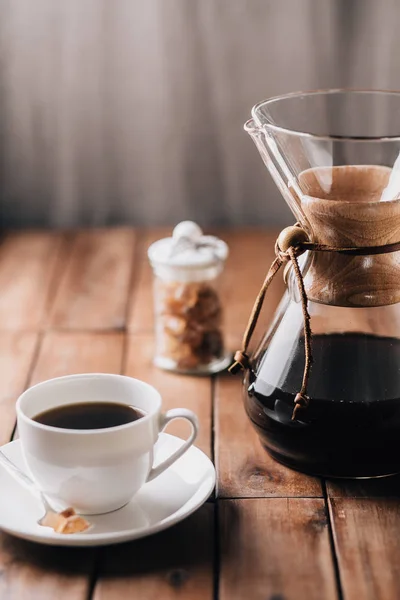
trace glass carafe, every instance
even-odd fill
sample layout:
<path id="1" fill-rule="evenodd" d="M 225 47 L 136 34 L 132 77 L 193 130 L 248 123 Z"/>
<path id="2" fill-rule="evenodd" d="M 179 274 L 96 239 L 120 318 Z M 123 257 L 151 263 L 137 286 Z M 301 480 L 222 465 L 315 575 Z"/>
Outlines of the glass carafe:
<path id="1" fill-rule="evenodd" d="M 274 458 L 288 466 L 314 474 L 338 477 L 374 477 L 400 472 L 400 251 L 392 251 L 400 238 L 400 92 L 328 90 L 288 95 L 257 103 L 245 128 L 253 139 L 269 171 L 299 224 L 312 243 L 331 248 L 371 248 L 371 252 L 356 254 L 305 251 L 298 259 L 306 294 L 311 326 L 312 363 L 307 391 L 309 403 L 293 416 L 293 404 L 302 382 L 305 358 L 304 317 L 298 283 L 290 261 L 285 271 L 287 290 L 270 327 L 253 353 L 245 377 L 245 408 L 265 447 Z"/>

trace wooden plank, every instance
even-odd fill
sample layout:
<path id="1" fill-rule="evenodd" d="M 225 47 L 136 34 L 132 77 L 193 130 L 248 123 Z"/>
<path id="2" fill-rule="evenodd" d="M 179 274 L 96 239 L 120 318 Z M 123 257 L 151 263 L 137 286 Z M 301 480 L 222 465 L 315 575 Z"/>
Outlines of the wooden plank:
<path id="1" fill-rule="evenodd" d="M 47 232 L 20 232 L 6 235 L 0 247 L 0 330 L 36 330 L 43 324 L 48 306 L 49 296 L 57 274 L 59 263 L 65 244 L 65 235 Z"/>
<path id="2" fill-rule="evenodd" d="M 344 596 L 345 600 L 397 600 L 400 596 L 400 572 L 398 564 L 398 558 L 400 554 L 400 506 L 397 499 L 359 499 L 335 498 L 330 501 L 331 511 L 333 522 L 335 542 Z"/>
<path id="3" fill-rule="evenodd" d="M 216 398 L 216 455 L 218 478 L 218 492 L 220 497 L 237 498 L 273 496 L 280 497 L 315 497 L 322 496 L 321 484 L 319 479 L 291 470 L 273 460 L 262 447 L 254 430 L 245 412 L 242 402 L 242 385 L 241 378 L 229 375 L 219 376 L 217 381 Z"/>
<path id="4" fill-rule="evenodd" d="M 171 235 L 171 229 L 163 228 L 140 233 L 137 248 L 137 260 L 136 258 L 137 271 L 133 283 L 128 321 L 128 328 L 133 332 L 152 332 L 154 325 L 153 302 L 153 273 L 147 257 L 147 250 L 152 243 L 164 237 Z"/>
<path id="5" fill-rule="evenodd" d="M 102 549 L 101 572 L 94 591 L 94 600 L 113 600 L 117 598 L 136 598 L 142 600 L 151 600 L 158 598 L 165 600 L 174 600 L 180 598 L 186 598 L 192 600 L 211 600 L 213 596 L 213 563 L 214 559 L 213 520 L 214 507 L 212 503 L 207 503 L 189 518 L 172 528 L 156 535 L 136 542 Z"/>
<path id="6" fill-rule="evenodd" d="M 128 296 L 131 275 L 135 236 L 133 230 L 125 229 L 105 229 L 78 232 L 71 242 L 72 246 L 70 256 L 56 296 L 50 319 L 51 327 L 56 328 L 101 330 L 125 328 Z"/>
<path id="7" fill-rule="evenodd" d="M 247 598 L 254 600 L 334 600 L 338 598 L 330 546 L 327 518 L 323 499 L 270 499 L 224 500 L 220 502 L 221 527 L 220 534 L 221 561 L 220 580 L 220 600 L 240 600 Z"/>
<path id="8" fill-rule="evenodd" d="M 42 342 L 36 365 L 32 375 L 31 384 L 37 383 L 46 379 L 75 373 L 90 372 L 103 372 L 120 373 L 122 363 L 124 340 L 124 335 L 120 333 L 74 332 L 55 331 L 46 333 Z"/>
<path id="9" fill-rule="evenodd" d="M 2 331 L 0 334 L 0 445 L 7 443 L 11 437 L 15 422 L 15 401 L 22 392 L 27 384 L 29 373 L 34 357 L 37 340 L 37 334 L 32 332 L 14 332 Z"/>
<path id="10" fill-rule="evenodd" d="M 180 375 L 163 371 L 153 365 L 154 341 L 152 334 L 129 334 L 127 342 L 127 357 L 124 374 L 144 380 L 158 389 L 162 396 L 164 410 L 177 407 L 184 407 L 192 410 L 198 415 L 200 423 L 200 430 L 196 445 L 202 449 L 207 455 L 211 456 L 211 415 L 212 411 L 211 400 L 211 379 L 207 377 L 199 377 Z M 168 426 L 168 432 L 183 438 L 188 437 L 189 425 L 183 421 L 176 421 Z"/>
<path id="11" fill-rule="evenodd" d="M 229 244 L 230 252 L 222 282 L 222 292 L 226 302 L 225 319 L 226 331 L 232 334 L 242 334 L 247 324 L 254 302 L 272 262 L 275 256 L 274 249 L 278 232 L 259 230 L 238 231 L 229 232 L 220 232 L 221 237 Z M 283 268 L 281 273 L 277 275 L 268 292 L 264 306 L 254 338 L 255 340 L 264 332 L 270 322 L 276 307 L 282 296 L 284 289 L 282 274 Z"/>
<path id="12" fill-rule="evenodd" d="M 84 549 L 57 548 L 26 542 L 1 533 L 0 538 L 0 597 L 5 600 L 11 599 L 48 600 L 86 600 L 89 596 L 91 574 L 94 568 L 95 550 L 91 548 Z"/>

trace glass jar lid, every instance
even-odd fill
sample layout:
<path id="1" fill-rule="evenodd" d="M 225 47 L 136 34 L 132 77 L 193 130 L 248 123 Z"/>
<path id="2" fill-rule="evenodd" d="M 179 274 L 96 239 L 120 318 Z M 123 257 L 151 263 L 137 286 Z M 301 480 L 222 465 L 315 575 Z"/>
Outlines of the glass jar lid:
<path id="1" fill-rule="evenodd" d="M 173 231 L 172 237 L 166 237 L 155 242 L 148 248 L 148 257 L 153 267 L 166 267 L 182 269 L 201 269 L 215 266 L 222 263 L 226 260 L 229 251 L 227 244 L 216 236 L 204 235 L 202 229 L 195 223 L 191 221 L 183 221 L 176 226 Z"/>

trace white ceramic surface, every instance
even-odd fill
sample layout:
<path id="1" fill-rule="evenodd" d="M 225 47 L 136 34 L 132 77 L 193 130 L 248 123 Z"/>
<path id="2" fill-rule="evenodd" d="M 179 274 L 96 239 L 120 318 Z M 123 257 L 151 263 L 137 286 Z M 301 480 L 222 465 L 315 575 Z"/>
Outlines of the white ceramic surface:
<path id="1" fill-rule="evenodd" d="M 98 514 L 113 511 L 128 503 L 145 482 L 155 479 L 192 445 L 197 436 L 198 424 L 196 414 L 186 409 L 172 409 L 165 413 L 161 413 L 161 396 L 155 388 L 141 381 L 125 376 L 109 374 L 83 374 L 57 378 L 46 381 L 30 388 L 21 395 L 16 404 L 19 435 L 25 460 L 31 477 L 45 494 L 59 499 L 82 514 Z M 53 407 L 81 402 L 117 402 L 133 406 L 145 412 L 145 416 L 136 421 L 119 426 L 103 429 L 81 430 L 55 428 L 34 421 L 33 417 Z M 153 468 L 153 449 L 159 434 L 172 419 L 183 418 L 190 422 L 192 431 L 187 441 L 161 463 Z"/>
<path id="2" fill-rule="evenodd" d="M 215 471 L 211 462 L 205 454 L 193 445 L 187 452 L 157 478 L 143 486 L 133 499 L 124 507 L 108 514 L 89 517 L 92 527 L 84 533 L 67 535 L 57 534 L 50 528 L 41 527 L 36 521 L 43 515 L 43 507 L 39 499 L 8 471 L 4 466 L 0 463 L 0 529 L 18 537 L 48 545 L 71 546 L 91 546 L 112 544 L 140 538 L 163 530 L 179 522 L 192 513 L 204 503 L 210 495 L 215 485 Z M 171 435 L 161 433 L 155 447 L 155 462 L 158 463 L 182 446 L 183 440 Z M 2 450 L 11 461 L 23 470 L 25 469 L 20 439 L 2 447 Z"/>

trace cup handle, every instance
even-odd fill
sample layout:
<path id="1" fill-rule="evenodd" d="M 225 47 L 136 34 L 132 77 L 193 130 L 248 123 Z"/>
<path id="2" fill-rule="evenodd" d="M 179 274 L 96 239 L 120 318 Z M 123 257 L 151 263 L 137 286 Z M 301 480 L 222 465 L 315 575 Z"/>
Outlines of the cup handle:
<path id="1" fill-rule="evenodd" d="M 172 409 L 161 415 L 159 429 L 160 432 L 164 430 L 168 423 L 173 420 L 178 418 L 185 419 L 190 422 L 192 429 L 190 436 L 180 448 L 174 452 L 165 460 L 155 467 L 152 467 L 146 481 L 151 481 L 157 477 L 168 468 L 189 449 L 194 442 L 198 434 L 199 428 L 198 418 L 192 411 L 182 408 L 178 408 L 176 409 Z"/>

